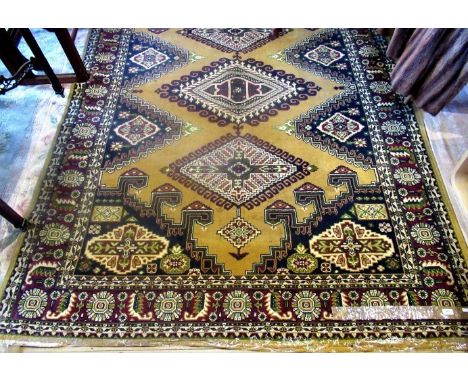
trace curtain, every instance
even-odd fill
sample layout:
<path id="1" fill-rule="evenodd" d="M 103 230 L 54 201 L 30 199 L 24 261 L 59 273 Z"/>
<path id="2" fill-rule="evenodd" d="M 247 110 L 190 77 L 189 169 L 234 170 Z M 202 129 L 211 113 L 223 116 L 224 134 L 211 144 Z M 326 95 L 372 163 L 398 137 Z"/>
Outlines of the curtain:
<path id="1" fill-rule="evenodd" d="M 393 33 L 387 51 L 387 55 L 395 60 L 396 64 L 391 74 L 392 87 L 395 92 L 411 97 L 416 105 L 433 115 L 437 113 L 455 97 L 468 81 L 468 29 L 439 29 L 435 28 L 427 29 L 397 28 Z"/>

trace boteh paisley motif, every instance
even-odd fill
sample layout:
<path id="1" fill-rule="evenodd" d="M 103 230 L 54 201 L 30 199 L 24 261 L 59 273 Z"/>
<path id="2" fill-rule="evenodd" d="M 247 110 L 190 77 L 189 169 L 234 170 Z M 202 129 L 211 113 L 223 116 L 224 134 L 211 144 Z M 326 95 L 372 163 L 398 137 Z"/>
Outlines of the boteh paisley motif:
<path id="1" fill-rule="evenodd" d="M 75 89 L 54 153 L 23 243 L 5 286 L 0 305 L 0 333 L 9 336 L 71 338 L 137 341 L 142 339 L 219 340 L 227 339 L 292 340 L 454 337 L 463 342 L 468 328 L 463 306 L 467 306 L 466 249 L 432 166 L 431 155 L 413 109 L 391 90 L 389 79 L 392 63 L 385 57 L 386 41 L 371 29 L 290 29 L 279 31 L 253 28 L 209 29 L 177 29 L 152 28 L 143 30 L 121 29 L 92 30 L 84 60 L 92 75 L 88 83 Z"/>

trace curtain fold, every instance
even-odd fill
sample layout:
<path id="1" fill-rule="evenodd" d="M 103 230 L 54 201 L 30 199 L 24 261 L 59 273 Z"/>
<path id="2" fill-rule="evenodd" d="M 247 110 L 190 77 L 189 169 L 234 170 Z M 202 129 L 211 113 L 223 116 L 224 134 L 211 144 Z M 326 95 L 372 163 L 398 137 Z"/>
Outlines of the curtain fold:
<path id="1" fill-rule="evenodd" d="M 398 28 L 394 32 L 387 50 L 387 55 L 395 60 L 396 64 L 391 74 L 392 87 L 394 91 L 405 96 L 411 96 L 417 106 L 434 115 L 436 114 L 455 97 L 468 81 L 468 29 L 442 29 L 432 28 L 428 29 Z"/>

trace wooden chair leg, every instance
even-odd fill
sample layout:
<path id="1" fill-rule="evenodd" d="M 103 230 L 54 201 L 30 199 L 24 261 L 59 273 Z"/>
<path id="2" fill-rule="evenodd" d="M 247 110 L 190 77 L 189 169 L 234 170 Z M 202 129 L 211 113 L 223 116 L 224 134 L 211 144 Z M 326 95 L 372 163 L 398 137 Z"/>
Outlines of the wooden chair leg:
<path id="1" fill-rule="evenodd" d="M 52 68 L 47 60 L 30 30 L 26 28 L 21 28 L 20 30 L 23 37 L 26 42 L 31 50 L 37 63 L 40 67 L 45 73 L 49 79 L 56 94 L 64 95 L 64 89 Z"/>
<path id="2" fill-rule="evenodd" d="M 77 50 L 72 38 L 68 32 L 67 28 L 58 28 L 53 30 L 54 31 L 76 75 L 76 79 L 79 83 L 88 81 L 90 77 L 82 60 L 78 51 Z"/>
<path id="3" fill-rule="evenodd" d="M 5 202 L 1 199 L 0 200 L 0 215 L 2 216 L 8 221 L 16 228 L 21 228 L 19 229 L 25 230 L 27 226 L 27 220 L 22 217 Z"/>

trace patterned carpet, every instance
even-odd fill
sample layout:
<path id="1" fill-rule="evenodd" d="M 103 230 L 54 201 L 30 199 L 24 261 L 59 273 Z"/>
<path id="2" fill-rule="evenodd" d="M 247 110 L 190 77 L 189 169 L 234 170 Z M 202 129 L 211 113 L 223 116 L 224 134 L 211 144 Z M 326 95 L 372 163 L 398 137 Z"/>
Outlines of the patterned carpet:
<path id="1" fill-rule="evenodd" d="M 390 90 L 389 75 L 392 65 L 385 57 L 385 40 L 372 30 L 326 30 L 284 29 L 277 35 L 270 29 L 106 29 L 91 31 L 85 60 L 92 73 L 91 82 L 75 89 L 31 218 L 32 222 L 7 281 L 0 307 L 0 332 L 8 338 L 35 338 L 178 339 L 186 340 L 267 339 L 292 340 L 458 337 L 467 336 L 467 284 L 466 247 L 438 182 L 425 139 L 412 108 Z"/>

